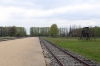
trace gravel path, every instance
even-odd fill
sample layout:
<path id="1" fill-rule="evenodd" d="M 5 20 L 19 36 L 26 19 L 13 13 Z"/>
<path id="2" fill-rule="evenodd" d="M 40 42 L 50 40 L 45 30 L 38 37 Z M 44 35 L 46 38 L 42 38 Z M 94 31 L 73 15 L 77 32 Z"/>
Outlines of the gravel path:
<path id="1" fill-rule="evenodd" d="M 0 66 L 46 66 L 45 63 L 41 47 L 39 41 L 40 40 L 36 37 L 31 37 L 33 38 L 28 38 L 20 39 L 12 40 L 0 42 Z"/>

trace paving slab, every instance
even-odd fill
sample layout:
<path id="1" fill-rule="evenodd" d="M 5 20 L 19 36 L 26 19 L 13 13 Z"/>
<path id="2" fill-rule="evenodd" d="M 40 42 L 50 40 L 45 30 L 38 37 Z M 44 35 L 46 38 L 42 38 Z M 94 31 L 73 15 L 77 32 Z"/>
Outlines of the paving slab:
<path id="1" fill-rule="evenodd" d="M 37 37 L 29 37 L 31 38 L 27 38 L 12 40 L 0 42 L 0 66 L 46 66 L 44 58 L 42 51 L 41 44 L 40 46 L 39 38 Z"/>

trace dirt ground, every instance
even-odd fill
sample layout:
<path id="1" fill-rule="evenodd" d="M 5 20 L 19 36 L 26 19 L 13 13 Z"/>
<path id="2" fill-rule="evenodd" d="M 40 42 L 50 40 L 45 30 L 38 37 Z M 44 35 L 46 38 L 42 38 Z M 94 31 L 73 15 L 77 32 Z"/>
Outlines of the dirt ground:
<path id="1" fill-rule="evenodd" d="M 45 63 L 41 47 L 39 41 L 40 40 L 36 37 L 31 37 L 33 38 L 27 38 L 12 40 L 0 42 L 0 66 L 46 66 Z"/>

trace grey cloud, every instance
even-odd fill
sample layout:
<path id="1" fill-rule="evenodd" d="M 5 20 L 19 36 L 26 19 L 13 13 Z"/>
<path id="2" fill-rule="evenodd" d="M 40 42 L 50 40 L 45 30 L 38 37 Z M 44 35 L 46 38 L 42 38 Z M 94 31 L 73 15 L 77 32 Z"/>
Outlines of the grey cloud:
<path id="1" fill-rule="evenodd" d="M 10 13 L 10 19 L 9 16 L 4 19 L 6 20 L 3 21 L 1 19 L 0 21 L 1 26 L 10 26 L 14 25 L 17 26 L 21 26 L 26 27 L 26 28 L 29 34 L 29 28 L 33 26 L 34 27 L 40 27 L 47 26 L 51 26 L 51 24 L 55 23 L 60 27 L 66 27 L 71 25 L 76 24 L 84 26 L 95 25 L 100 26 L 100 7 L 98 6 L 95 7 L 97 8 L 89 9 L 84 9 L 83 7 L 80 9 L 76 7 L 75 9 L 74 6 L 74 5 L 85 4 L 91 4 L 91 6 L 95 4 L 99 4 L 100 2 L 100 0 L 14 0 L 11 2 L 5 3 L 0 1 L 0 5 L 2 6 L 6 6 L 6 8 L 4 10 L 9 10 L 8 16 Z M 69 11 L 65 10 L 66 11 L 58 11 L 57 13 L 57 10 L 60 10 L 59 7 L 64 7 L 67 6 L 71 6 L 71 10 L 70 8 Z M 11 12 L 8 7 L 11 6 L 12 6 L 14 10 L 13 11 L 11 7 Z M 18 9 L 22 9 L 22 10 L 17 12 L 16 10 Z M 38 9 L 42 11 L 35 10 Z M 26 17 L 23 15 L 26 14 Z M 32 13 L 33 11 L 34 11 L 33 15 Z M 31 11 L 32 9 L 34 10 L 32 11 Z M 90 7 L 89 5 L 88 7 Z M 1 8 L 3 9 L 3 7 Z M 29 13 L 30 11 L 31 13 Z M 1 12 L 0 14 L 2 14 Z M 34 15 L 35 13 L 35 17 Z M 6 16 L 8 15 L 4 15 Z M 9 20 L 6 19 L 7 18 L 9 18 L 7 19 Z M 59 9 L 56 9 L 57 8 Z M 50 10 L 52 11 L 49 11 Z M 16 12 L 13 12 L 14 11 Z M 27 12 L 24 12 L 25 11 Z M 41 14 L 42 13 L 44 14 Z M 28 16 L 30 17 L 27 17 Z"/>

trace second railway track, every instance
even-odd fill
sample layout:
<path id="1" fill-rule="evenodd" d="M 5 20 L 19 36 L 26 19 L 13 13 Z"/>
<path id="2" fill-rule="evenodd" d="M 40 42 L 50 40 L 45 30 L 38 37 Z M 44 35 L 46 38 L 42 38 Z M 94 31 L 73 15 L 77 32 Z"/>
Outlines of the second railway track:
<path id="1" fill-rule="evenodd" d="M 49 53 L 50 52 L 52 56 L 54 57 L 56 61 L 56 65 L 54 65 L 54 66 L 99 66 L 97 63 L 95 63 L 89 60 L 86 60 L 87 59 L 83 60 L 83 58 L 82 59 L 73 55 L 72 53 L 68 52 L 65 50 L 48 41 L 43 39 L 43 38 L 40 38 L 40 43 L 45 46 Z M 57 64 L 59 64 L 57 65 Z M 53 65 L 52 66 L 53 66 Z"/>

